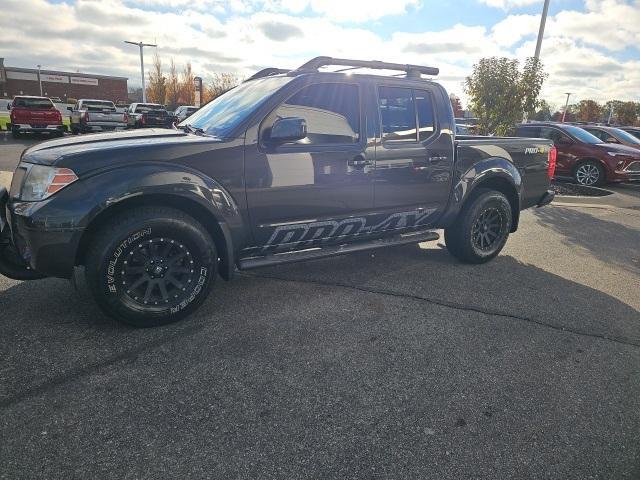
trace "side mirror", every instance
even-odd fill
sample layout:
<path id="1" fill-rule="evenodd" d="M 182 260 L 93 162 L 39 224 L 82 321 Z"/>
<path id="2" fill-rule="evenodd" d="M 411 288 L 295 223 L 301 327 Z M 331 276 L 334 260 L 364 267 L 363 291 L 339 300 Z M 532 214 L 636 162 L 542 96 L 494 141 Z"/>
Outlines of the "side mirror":
<path id="1" fill-rule="evenodd" d="M 11 102 L 7 103 L 6 109 L 9 110 L 11 110 L 11 103 L 9 103 Z"/>
<path id="2" fill-rule="evenodd" d="M 560 137 L 555 143 L 555 144 L 560 145 L 567 146 L 572 144 L 572 141 L 569 139 L 565 137 Z"/>
<path id="3" fill-rule="evenodd" d="M 68 106 L 67 109 L 68 111 L 73 112 L 73 107 Z"/>
<path id="4" fill-rule="evenodd" d="M 287 117 L 276 120 L 272 126 L 269 138 L 271 141 L 280 143 L 296 141 L 306 138 L 307 134 L 307 125 L 304 119 L 297 117 Z"/>

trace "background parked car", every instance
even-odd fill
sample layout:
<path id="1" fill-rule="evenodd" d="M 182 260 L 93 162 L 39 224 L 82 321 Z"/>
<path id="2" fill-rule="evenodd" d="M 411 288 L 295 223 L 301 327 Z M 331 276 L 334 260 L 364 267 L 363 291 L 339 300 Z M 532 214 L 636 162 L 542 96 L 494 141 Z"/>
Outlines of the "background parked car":
<path id="1" fill-rule="evenodd" d="M 640 127 L 620 127 L 621 129 L 634 136 L 640 139 Z"/>
<path id="2" fill-rule="evenodd" d="M 174 114 L 178 123 L 181 122 L 190 116 L 198 110 L 200 108 L 193 106 L 180 106 L 175 110 Z"/>
<path id="3" fill-rule="evenodd" d="M 597 137 L 606 143 L 620 144 L 635 148 L 640 150 L 640 139 L 635 137 L 629 133 L 619 128 L 607 126 L 595 125 L 586 125 L 581 127 L 593 135 Z"/>
<path id="4" fill-rule="evenodd" d="M 176 120 L 175 116 L 169 113 L 163 105 L 148 103 L 132 103 L 129 107 L 128 114 L 129 120 L 128 125 L 132 128 L 158 127 L 163 128 L 169 128 Z"/>
<path id="5" fill-rule="evenodd" d="M 516 135 L 521 137 L 552 139 L 557 149 L 556 176 L 571 176 L 577 183 L 588 186 L 600 185 L 606 182 L 614 182 L 640 180 L 640 151 L 630 147 L 618 144 L 607 144 L 582 128 L 573 125 L 562 123 L 545 122 L 518 125 Z"/>
<path id="6" fill-rule="evenodd" d="M 48 97 L 32 96 L 16 96 L 13 100 L 7 107 L 10 111 L 10 122 L 12 134 L 14 138 L 18 138 L 22 133 L 46 133 L 56 136 L 62 136 L 64 133 L 64 129 L 61 112 L 57 110 L 53 103 Z"/>
<path id="7" fill-rule="evenodd" d="M 128 122 L 128 113 L 118 112 L 113 102 L 104 100 L 80 99 L 74 107 L 67 107 L 71 113 L 70 120 L 70 127 L 71 133 L 76 134 L 80 133 L 109 131 L 126 129 Z"/>

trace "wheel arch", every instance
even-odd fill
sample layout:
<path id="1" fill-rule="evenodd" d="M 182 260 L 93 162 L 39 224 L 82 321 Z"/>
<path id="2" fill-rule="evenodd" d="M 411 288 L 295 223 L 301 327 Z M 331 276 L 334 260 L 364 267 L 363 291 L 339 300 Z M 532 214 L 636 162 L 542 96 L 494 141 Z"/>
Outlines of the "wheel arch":
<path id="1" fill-rule="evenodd" d="M 81 236 L 76 254 L 76 265 L 84 265 L 86 261 L 86 255 L 93 237 L 106 222 L 118 215 L 133 208 L 148 206 L 161 206 L 175 208 L 192 217 L 204 226 L 213 239 L 220 259 L 219 270 L 220 276 L 226 280 L 231 279 L 235 270 L 235 256 L 232 236 L 226 224 L 206 207 L 194 199 L 179 195 L 160 193 L 150 193 L 144 195 L 134 196 L 115 203 L 97 213 L 91 220 Z"/>

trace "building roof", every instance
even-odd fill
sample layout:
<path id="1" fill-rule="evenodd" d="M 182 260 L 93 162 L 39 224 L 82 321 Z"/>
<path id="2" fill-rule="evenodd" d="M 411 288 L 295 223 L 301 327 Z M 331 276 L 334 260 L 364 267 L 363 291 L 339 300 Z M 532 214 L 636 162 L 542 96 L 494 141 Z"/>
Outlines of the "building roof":
<path id="1" fill-rule="evenodd" d="M 40 71 L 41 74 L 62 75 L 78 77 L 93 78 L 98 78 L 120 80 L 128 80 L 128 77 L 112 76 L 96 74 L 63 71 L 59 71 L 42 69 Z M 11 71 L 27 73 L 38 73 L 38 69 L 17 67 L 13 67 L 5 65 L 4 68 L 7 71 Z"/>

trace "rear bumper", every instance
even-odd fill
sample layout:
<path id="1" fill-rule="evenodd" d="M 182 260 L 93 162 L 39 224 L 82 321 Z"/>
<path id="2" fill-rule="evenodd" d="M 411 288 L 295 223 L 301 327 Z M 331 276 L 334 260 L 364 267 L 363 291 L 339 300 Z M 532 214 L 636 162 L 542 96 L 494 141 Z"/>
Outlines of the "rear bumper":
<path id="1" fill-rule="evenodd" d="M 21 132 L 64 132 L 64 126 L 56 124 L 41 124 L 43 125 L 35 124 L 17 124 L 13 123 L 11 127 Z"/>
<path id="2" fill-rule="evenodd" d="M 89 123 L 87 124 L 81 124 L 80 128 L 84 131 L 91 132 L 98 132 L 115 131 L 124 130 L 127 128 L 127 124 L 123 123 Z"/>
<path id="3" fill-rule="evenodd" d="M 537 207 L 541 207 L 550 204 L 553 200 L 555 196 L 554 192 L 550 190 L 548 190 L 540 199 L 536 205 Z"/>

